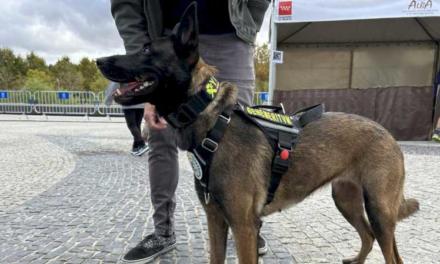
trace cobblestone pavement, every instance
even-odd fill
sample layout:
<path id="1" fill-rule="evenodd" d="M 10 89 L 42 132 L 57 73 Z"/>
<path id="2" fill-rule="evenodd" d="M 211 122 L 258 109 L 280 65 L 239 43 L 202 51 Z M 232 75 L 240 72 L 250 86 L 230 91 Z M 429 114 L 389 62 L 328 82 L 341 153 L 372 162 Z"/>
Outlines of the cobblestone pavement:
<path id="1" fill-rule="evenodd" d="M 129 133 L 124 123 L 62 122 L 24 122 L 2 121 L 0 125 L 0 263 L 116 263 L 119 257 L 152 230 L 151 207 L 149 200 L 149 192 L 146 157 L 132 157 L 127 153 L 131 144 Z M 262 263 L 341 263 L 342 258 L 353 255 L 359 248 L 360 242 L 354 230 L 336 210 L 330 195 L 330 188 L 326 187 L 313 195 L 301 204 L 265 219 L 262 232 L 269 240 L 270 252 L 263 258 Z M 406 144 L 402 145 L 405 155 L 407 171 L 406 182 L 406 196 L 416 198 L 421 202 L 421 210 L 417 215 L 398 223 L 397 238 L 399 251 L 406 263 L 440 263 L 440 191 L 440 144 Z M 195 195 L 191 173 L 185 156 L 181 155 L 181 169 L 176 216 L 177 249 L 157 259 L 155 263 L 208 263 L 207 229 L 204 212 Z M 383 263 L 382 255 L 376 243 L 366 263 Z M 228 240 L 228 263 L 236 263 L 233 241 Z"/>

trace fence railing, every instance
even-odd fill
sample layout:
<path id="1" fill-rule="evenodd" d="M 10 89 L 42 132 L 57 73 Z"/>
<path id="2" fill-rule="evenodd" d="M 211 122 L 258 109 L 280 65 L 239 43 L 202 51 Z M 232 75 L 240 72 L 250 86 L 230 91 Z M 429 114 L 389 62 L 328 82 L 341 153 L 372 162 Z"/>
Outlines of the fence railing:
<path id="1" fill-rule="evenodd" d="M 30 114 L 33 108 L 32 103 L 32 94 L 27 91 L 0 91 L 0 113 L 17 113 Z"/>
<path id="2" fill-rule="evenodd" d="M 104 105 L 104 92 L 99 93 L 79 91 L 38 91 L 34 92 L 26 91 L 13 91 L 9 90 L 3 91 L 0 90 L 0 114 L 24 114 L 57 115 L 70 115 L 93 116 L 123 116 L 122 107 L 115 103 L 108 105 Z M 255 93 L 254 100 L 254 104 L 263 104 L 267 103 L 267 92 Z"/>

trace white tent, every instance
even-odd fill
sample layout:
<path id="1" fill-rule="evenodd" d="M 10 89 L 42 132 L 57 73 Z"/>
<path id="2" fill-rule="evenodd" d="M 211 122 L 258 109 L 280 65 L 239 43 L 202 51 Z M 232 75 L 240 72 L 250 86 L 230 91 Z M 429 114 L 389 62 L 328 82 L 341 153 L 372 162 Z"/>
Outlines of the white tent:
<path id="1" fill-rule="evenodd" d="M 274 4 L 271 29 L 271 49 L 282 51 L 284 56 L 282 65 L 271 62 L 269 90 L 269 100 L 274 102 L 294 100 L 305 92 L 312 93 L 321 99 L 337 95 L 334 99 L 340 101 L 337 105 L 333 101 L 333 109 L 362 114 L 382 123 L 402 139 L 422 139 L 428 136 L 428 122 L 432 126 L 432 106 L 434 102 L 434 96 L 430 94 L 439 68 L 440 14 L 440 0 L 358 0 L 354 1 L 340 0 L 276 0 Z M 392 123 L 403 122 L 394 119 L 403 118 L 397 114 L 385 116 L 377 112 L 389 111 L 393 112 L 402 111 L 402 107 L 413 99 L 415 94 L 420 97 L 409 106 L 415 109 L 412 117 L 403 116 L 414 120 L 397 128 Z M 420 115 L 425 119 L 422 131 L 415 132 L 409 131 L 413 125 L 419 126 Z M 353 98 L 358 98 L 350 103 L 343 104 Z M 388 100 L 384 100 L 381 96 L 387 96 Z M 393 104 L 385 107 L 386 102 Z M 369 97 L 376 97 L 375 102 Z M 362 107 L 358 106 L 363 103 L 367 103 Z"/>

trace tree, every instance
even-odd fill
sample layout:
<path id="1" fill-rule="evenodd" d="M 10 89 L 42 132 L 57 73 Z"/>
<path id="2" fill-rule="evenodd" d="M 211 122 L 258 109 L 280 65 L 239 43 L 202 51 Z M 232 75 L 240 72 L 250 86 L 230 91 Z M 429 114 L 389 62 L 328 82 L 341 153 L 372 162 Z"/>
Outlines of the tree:
<path id="1" fill-rule="evenodd" d="M 95 77 L 95 80 L 92 82 L 90 87 L 91 89 L 91 91 L 98 93 L 105 90 L 106 87 L 108 86 L 109 82 L 99 71 Z"/>
<path id="2" fill-rule="evenodd" d="M 54 82 L 50 75 L 45 71 L 40 70 L 36 69 L 29 69 L 26 75 L 26 80 L 24 84 L 24 88 L 31 91 L 49 90 L 53 90 L 54 86 Z"/>
<path id="3" fill-rule="evenodd" d="M 27 70 L 26 65 L 24 61 L 21 57 L 17 56 L 9 49 L 0 49 L 0 89 L 15 89 L 19 88 L 23 82 L 24 76 Z"/>
<path id="4" fill-rule="evenodd" d="M 256 47 L 254 55 L 254 63 L 256 79 L 256 90 L 259 91 L 267 91 L 268 89 L 269 67 L 269 61 L 270 51 L 267 44 L 264 44 L 264 45 Z"/>
<path id="5" fill-rule="evenodd" d="M 82 90 L 83 78 L 81 74 L 78 70 L 75 64 L 71 63 L 69 57 L 64 57 L 58 60 L 56 64 L 50 67 L 49 66 L 50 71 L 54 78 L 56 83 L 56 90 Z"/>
<path id="6" fill-rule="evenodd" d="M 38 56 L 33 52 L 32 52 L 26 56 L 26 60 L 27 70 L 33 69 L 31 70 L 47 71 L 48 69 L 48 68 L 44 59 Z"/>
<path id="7" fill-rule="evenodd" d="M 90 91 L 92 83 L 96 81 L 98 77 L 99 71 L 94 60 L 91 60 L 87 58 L 83 58 L 80 62 L 78 66 L 78 69 L 80 73 L 81 73 L 83 77 L 82 88 L 87 91 Z"/>

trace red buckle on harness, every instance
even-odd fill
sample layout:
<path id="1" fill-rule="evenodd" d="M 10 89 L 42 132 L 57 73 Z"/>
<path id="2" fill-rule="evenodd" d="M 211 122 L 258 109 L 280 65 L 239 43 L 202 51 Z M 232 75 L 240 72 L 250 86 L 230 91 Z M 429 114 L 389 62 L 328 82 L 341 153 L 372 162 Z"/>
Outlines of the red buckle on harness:
<path id="1" fill-rule="evenodd" d="M 290 153 L 289 152 L 287 149 L 283 149 L 280 153 L 279 155 L 282 161 L 283 160 L 288 160 L 289 158 Z"/>

